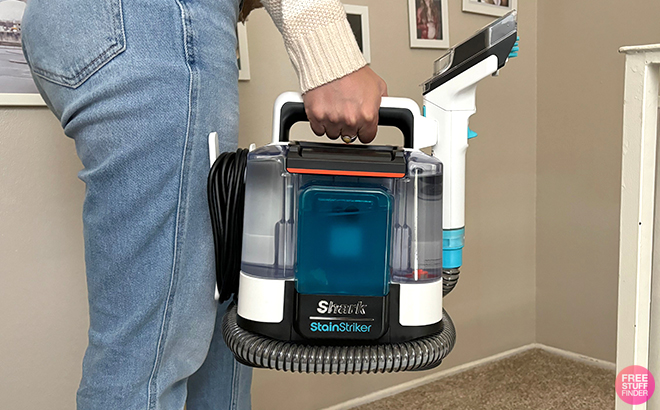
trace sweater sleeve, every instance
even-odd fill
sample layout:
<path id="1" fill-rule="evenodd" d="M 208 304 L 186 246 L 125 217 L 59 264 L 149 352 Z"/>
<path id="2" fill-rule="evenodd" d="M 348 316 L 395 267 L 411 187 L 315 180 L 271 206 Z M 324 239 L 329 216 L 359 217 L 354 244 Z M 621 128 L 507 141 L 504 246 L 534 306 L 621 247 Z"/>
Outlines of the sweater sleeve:
<path id="1" fill-rule="evenodd" d="M 282 34 L 287 51 L 300 80 L 300 85 L 303 93 L 358 70 L 366 64 L 346 17 L 342 3 L 338 0 L 261 0 L 264 6 Z"/>

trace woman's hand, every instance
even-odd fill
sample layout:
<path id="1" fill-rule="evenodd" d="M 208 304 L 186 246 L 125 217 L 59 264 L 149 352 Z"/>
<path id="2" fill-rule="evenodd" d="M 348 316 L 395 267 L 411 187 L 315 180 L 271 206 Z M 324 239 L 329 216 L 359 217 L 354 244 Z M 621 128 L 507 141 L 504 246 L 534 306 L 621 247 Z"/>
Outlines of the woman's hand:
<path id="1" fill-rule="evenodd" d="M 331 139 L 336 139 L 341 136 L 358 136 L 361 142 L 366 143 L 372 142 L 376 135 L 378 123 L 378 112 L 382 96 L 387 96 L 387 84 L 374 72 L 366 66 L 341 78 L 308 91 L 303 96 L 306 113 L 309 119 L 312 130 L 318 136 L 325 134 Z"/>

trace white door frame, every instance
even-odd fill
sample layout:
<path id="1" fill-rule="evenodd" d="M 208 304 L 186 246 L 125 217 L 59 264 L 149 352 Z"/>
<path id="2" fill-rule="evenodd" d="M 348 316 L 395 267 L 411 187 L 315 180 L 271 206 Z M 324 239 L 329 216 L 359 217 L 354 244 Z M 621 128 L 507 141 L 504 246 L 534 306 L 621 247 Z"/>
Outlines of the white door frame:
<path id="1" fill-rule="evenodd" d="M 617 373 L 630 365 L 639 365 L 650 369 L 656 378 L 656 392 L 650 401 L 642 405 L 635 405 L 634 410 L 660 410 L 660 248 L 654 264 L 654 228 L 660 233 L 660 212 L 658 212 L 659 224 L 655 223 L 657 159 L 658 121 L 658 97 L 660 89 L 660 44 L 646 46 L 624 47 L 620 51 L 626 54 L 623 130 L 620 226 L 619 277 L 617 345 Z M 632 410 L 633 406 L 625 403 L 617 397 L 616 410 Z"/>

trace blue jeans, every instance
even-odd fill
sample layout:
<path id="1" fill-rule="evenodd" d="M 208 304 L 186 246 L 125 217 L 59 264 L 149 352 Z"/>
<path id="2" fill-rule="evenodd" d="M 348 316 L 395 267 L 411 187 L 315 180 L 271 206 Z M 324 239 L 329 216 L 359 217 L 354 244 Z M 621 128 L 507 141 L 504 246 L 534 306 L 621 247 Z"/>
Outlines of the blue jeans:
<path id="1" fill-rule="evenodd" d="M 223 150 L 237 149 L 238 103 L 235 30 L 239 1 L 233 0 L 29 0 L 23 22 L 23 48 L 40 91 L 52 111 L 59 118 L 66 134 L 73 139 L 84 168 L 78 176 L 86 185 L 83 219 L 90 318 L 89 343 L 83 362 L 83 376 L 77 396 L 78 410 L 184 409 L 250 409 L 251 370 L 237 363 L 223 342 L 219 323 L 226 307 L 214 301 L 215 280 L 213 242 L 207 205 L 206 184 L 209 167 L 207 139 L 208 132 L 219 131 Z"/>

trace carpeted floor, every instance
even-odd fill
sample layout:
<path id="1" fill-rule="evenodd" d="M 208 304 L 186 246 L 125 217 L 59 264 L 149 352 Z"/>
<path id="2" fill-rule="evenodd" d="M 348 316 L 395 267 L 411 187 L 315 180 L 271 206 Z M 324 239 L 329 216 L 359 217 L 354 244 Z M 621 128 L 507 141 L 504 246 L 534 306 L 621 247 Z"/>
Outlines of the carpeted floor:
<path id="1" fill-rule="evenodd" d="M 357 408 L 357 410 L 500 410 L 607 410 L 614 409 L 615 397 L 615 372 L 572 360 L 543 351 L 535 349 L 502 360 L 469 370 L 399 394 Z"/>

